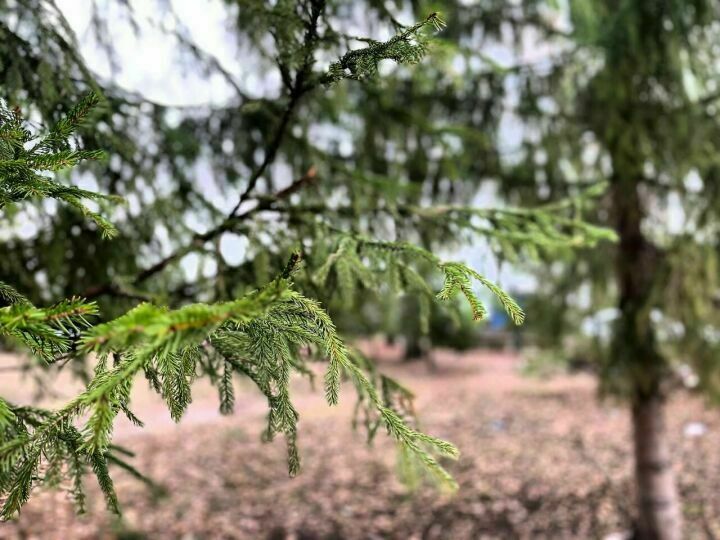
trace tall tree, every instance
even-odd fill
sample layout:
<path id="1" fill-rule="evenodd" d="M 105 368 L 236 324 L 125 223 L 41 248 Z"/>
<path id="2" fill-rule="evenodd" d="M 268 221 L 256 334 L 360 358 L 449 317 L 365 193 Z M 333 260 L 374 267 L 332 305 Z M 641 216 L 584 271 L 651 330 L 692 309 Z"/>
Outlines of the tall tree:
<path id="1" fill-rule="evenodd" d="M 615 229 L 620 241 L 584 256 L 546 274 L 547 282 L 557 281 L 555 331 L 579 331 L 578 315 L 614 305 L 618 309 L 610 345 L 602 352 L 599 371 L 602 392 L 625 398 L 631 410 L 638 505 L 637 537 L 645 539 L 678 539 L 682 537 L 682 512 L 675 481 L 665 418 L 666 403 L 680 365 L 690 366 L 699 378 L 699 389 L 711 397 L 717 396 L 717 321 L 714 304 L 717 292 L 718 154 L 718 19 L 720 4 L 710 1 L 611 1 L 575 0 L 560 10 L 554 2 L 535 2 L 508 8 L 494 19 L 487 15 L 474 23 L 476 28 L 494 28 L 497 21 L 522 42 L 544 48 L 546 54 L 534 65 L 508 66 L 515 97 L 504 109 L 520 120 L 521 139 L 518 149 L 501 174 L 503 190 L 514 200 L 539 201 L 559 197 L 590 181 L 609 180 L 611 189 L 595 217 Z"/>
<path id="2" fill-rule="evenodd" d="M 608 176 L 611 182 L 607 216 L 621 238 L 613 259 L 619 314 L 612 343 L 602 372 L 606 390 L 627 395 L 632 409 L 640 538 L 682 538 L 682 517 L 665 424 L 665 402 L 672 385 L 673 366 L 688 362 L 701 378 L 701 387 L 712 395 L 716 393 L 716 351 L 711 329 L 715 324 L 712 300 L 717 291 L 716 253 L 718 142 L 716 51 L 718 4 L 714 2 L 666 2 L 650 3 L 586 3 L 574 6 L 573 15 L 578 45 L 598 56 L 602 65 L 588 74 L 569 111 L 577 128 L 589 134 L 600 150 L 591 172 Z M 685 213 L 682 226 L 673 230 L 670 223 L 672 213 Z M 565 133 L 568 120 L 559 122 L 550 132 Z M 674 323 L 683 328 L 676 336 L 666 330 Z"/>

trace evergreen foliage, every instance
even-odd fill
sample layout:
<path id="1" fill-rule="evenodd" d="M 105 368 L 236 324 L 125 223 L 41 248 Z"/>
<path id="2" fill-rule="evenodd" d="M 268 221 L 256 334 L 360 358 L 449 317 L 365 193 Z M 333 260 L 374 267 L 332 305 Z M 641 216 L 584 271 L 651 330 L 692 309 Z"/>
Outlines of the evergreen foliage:
<path id="1" fill-rule="evenodd" d="M 0 107 L 0 173 L 3 177 L 2 190 L 0 194 L 0 207 L 7 212 L 9 206 L 30 199 L 52 198 L 63 202 L 78 210 L 97 225 L 105 238 L 111 238 L 115 233 L 114 227 L 98 213 L 92 211 L 82 202 L 86 200 L 99 201 L 110 199 L 93 192 L 66 185 L 52 178 L 46 173 L 55 172 L 72 167 L 85 160 L 94 160 L 102 157 L 101 151 L 72 148 L 70 138 L 84 122 L 89 112 L 99 102 L 96 94 L 91 93 L 81 101 L 51 130 L 41 138 L 35 136 L 25 127 L 18 111 L 10 111 L 3 103 Z"/>
<path id="2" fill-rule="evenodd" d="M 332 84 L 344 79 L 364 80 L 377 75 L 379 62 L 383 60 L 391 60 L 401 64 L 416 64 L 424 57 L 428 50 L 428 39 L 422 32 L 428 25 L 438 31 L 442 30 L 445 24 L 437 12 L 434 12 L 423 21 L 404 29 L 386 42 L 380 42 L 370 39 L 361 39 L 369 45 L 364 48 L 352 50 L 344 54 L 338 61 L 331 64 L 326 74 L 320 78 L 323 84 Z"/>
<path id="3" fill-rule="evenodd" d="M 120 511 L 108 469 L 108 461 L 133 469 L 112 450 L 112 426 L 117 415 L 122 413 L 139 426 L 143 423 L 130 411 L 130 396 L 136 374 L 142 373 L 166 401 L 173 419 L 179 421 L 191 400 L 190 385 L 198 376 L 207 375 L 218 385 L 222 413 L 233 411 L 233 373 L 248 376 L 267 397 L 269 408 L 267 438 L 284 433 L 288 447 L 288 465 L 291 476 L 298 472 L 300 463 L 296 443 L 298 415 L 290 399 L 290 377 L 292 372 L 309 373 L 303 347 L 315 347 L 318 355 L 329 359 L 324 388 L 329 405 L 338 403 L 342 372 L 346 372 L 373 406 L 390 434 L 442 480 L 450 484 L 452 480 L 429 451 L 457 457 L 457 450 L 450 444 L 416 431 L 378 397 L 377 389 L 350 358 L 330 319 L 318 303 L 292 290 L 290 278 L 301 258 L 294 254 L 283 274 L 261 289 L 234 301 L 211 304 L 189 304 L 173 310 L 144 302 L 118 318 L 92 326 L 88 319 L 98 313 L 95 304 L 77 300 L 64 301 L 47 309 L 37 308 L 6 284 L 2 294 L 12 304 L 0 310 L 0 330 L 4 336 L 18 338 L 33 353 L 52 363 L 65 354 L 92 354 L 98 359 L 88 389 L 55 412 L 12 405 L 3 399 L 0 404 L 3 439 L 0 448 L 0 486 L 6 498 L 0 515 L 7 519 L 21 509 L 36 484 L 57 486 L 64 477 L 71 481 L 73 496 L 81 510 L 83 505 L 82 478 L 89 468 L 94 473 L 112 511 Z M 38 165 L 33 151 L 13 156 L 26 181 L 15 202 L 27 198 L 27 192 L 65 199 L 67 192 L 76 198 L 94 195 L 64 185 L 39 174 L 52 160 L 65 161 L 68 153 L 48 154 L 48 160 Z M 64 122 L 33 148 L 66 146 L 61 139 L 73 133 Z M 30 141 L 29 134 L 15 114 L 13 129 Z M 70 114 L 71 121 L 94 100 L 91 96 Z M 74 420 L 87 416 L 82 428 L 75 427 Z M 12 173 L 6 177 L 8 183 L 20 183 Z M 34 185 L 46 186 L 49 182 L 54 189 L 42 191 Z"/>
<path id="4" fill-rule="evenodd" d="M 368 290 L 381 295 L 411 294 L 419 297 L 421 326 L 427 329 L 431 300 L 464 297 L 478 320 L 488 313 L 475 288 L 489 289 L 517 325 L 525 320 L 522 310 L 499 286 L 463 263 L 443 261 L 435 252 L 481 235 L 504 257 L 532 256 L 592 245 L 612 235 L 582 221 L 588 201 L 599 195 L 596 185 L 535 209 L 479 209 L 465 203 L 495 159 L 477 130 L 461 126 L 462 110 L 438 119 L 433 92 L 415 100 L 411 112 L 397 103 L 407 86 L 433 87 L 433 68 L 408 71 L 399 66 L 389 77 L 379 77 L 381 61 L 415 65 L 430 49 L 429 32 L 444 25 L 436 12 L 411 25 L 402 25 L 377 2 L 369 2 L 369 16 L 393 28 L 393 37 L 383 41 L 346 34 L 337 21 L 347 17 L 342 3 L 321 0 L 229 2 L 239 34 L 256 59 L 280 73 L 278 97 L 250 97 L 217 60 L 205 54 L 177 28 L 177 43 L 201 66 L 222 76 L 237 93 L 237 101 L 217 109 L 172 109 L 100 82 L 84 65 L 69 27 L 55 7 L 29 0 L 0 5 L 1 58 L 6 98 L 53 127 L 40 137 L 14 113 L 2 108 L 0 182 L 5 219 L 35 208 L 41 231 L 29 239 L 4 242 L 7 254 L 0 262 L 0 294 L 8 305 L 0 310 L 0 335 L 18 341 L 47 363 L 69 362 L 93 365 L 87 389 L 57 410 L 48 411 L 0 401 L 0 491 L 5 498 L 1 517 L 13 517 L 37 485 L 68 486 L 80 510 L 83 506 L 82 476 L 94 473 L 112 511 L 119 511 L 108 466 L 117 465 L 142 478 L 112 441 L 112 425 L 120 413 L 141 425 L 131 408 L 132 387 L 141 374 L 164 399 L 174 420 L 179 420 L 191 402 L 192 382 L 205 376 L 217 387 L 221 413 L 233 411 L 235 376 L 250 379 L 268 400 L 267 439 L 281 434 L 287 442 L 289 474 L 299 472 L 298 415 L 289 393 L 292 375 L 312 376 L 310 360 L 326 360 L 325 391 L 328 404 L 338 403 L 341 379 L 346 376 L 358 390 L 358 414 L 371 439 L 381 427 L 398 443 L 408 470 L 420 464 L 436 481 L 454 485 L 439 458 L 458 456 L 454 445 L 422 433 L 412 419 L 411 392 L 376 371 L 370 362 L 345 345 L 323 305 L 344 313 Z M 314 139 L 310 133 L 325 122 L 334 125 L 352 140 L 352 157 Z M 62 182 L 56 173 L 78 164 L 110 198 Z M 193 176 L 202 162 L 210 167 L 213 184 L 234 204 L 226 210 L 205 196 L 206 186 Z M 248 239 L 243 262 L 233 266 L 223 258 L 219 242 L 233 234 Z M 216 264 L 211 277 L 186 277 L 179 264 L 188 254 Z M 92 126 L 83 123 L 98 99 L 94 94 L 80 98 L 89 88 L 101 91 L 104 99 Z M 112 45 L 103 41 L 103 8 L 96 6 L 93 25 L 112 60 Z M 53 209 L 29 202 L 54 197 L 65 204 Z M 99 303 L 74 298 L 45 308 L 35 306 L 77 294 Z M 204 221 L 203 229 L 192 229 L 184 223 L 189 215 Z M 57 114 L 71 98 L 79 104 L 60 119 Z M 48 283 L 42 284 L 27 268 L 47 271 Z M 457 136 L 460 140 L 471 159 L 457 159 Z M 167 246 L 157 240 L 159 227 L 168 233 Z M 289 179 L 281 166 L 302 173 Z M 112 205 L 120 194 L 129 206 Z M 40 69 L 60 77 L 36 76 Z M 18 14 L 24 25 L 11 24 Z M 170 188 L 161 188 L 169 173 Z"/>

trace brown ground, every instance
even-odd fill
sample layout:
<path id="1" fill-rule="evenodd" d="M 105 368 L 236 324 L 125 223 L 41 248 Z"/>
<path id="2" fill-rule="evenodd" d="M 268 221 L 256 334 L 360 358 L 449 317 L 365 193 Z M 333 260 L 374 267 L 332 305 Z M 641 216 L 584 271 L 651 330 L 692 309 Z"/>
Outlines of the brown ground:
<path id="1" fill-rule="evenodd" d="M 343 405 L 332 410 L 323 404 L 321 391 L 311 392 L 306 383 L 298 383 L 295 395 L 302 416 L 300 441 L 304 470 L 297 479 L 287 479 L 283 442 L 259 443 L 265 404 L 248 385 L 236 388 L 238 400 L 234 417 L 220 418 L 209 389 L 200 388 L 186 419 L 178 427 L 172 424 L 158 401 L 142 393 L 135 402 L 148 427 L 141 432 L 122 424 L 115 439 L 137 451 L 136 465 L 161 483 L 167 494 L 159 495 L 120 471 L 115 474 L 124 514 L 120 520 L 108 515 L 90 478 L 90 507 L 88 515 L 77 517 L 62 493 L 44 493 L 32 499 L 17 522 L 0 525 L 1 538 L 185 538 L 336 539 L 617 538 L 631 527 L 632 496 L 626 412 L 609 404 L 597 405 L 592 378 L 585 375 L 563 376 L 546 382 L 519 376 L 517 358 L 497 353 L 473 352 L 465 354 L 438 353 L 439 372 L 430 374 L 423 363 L 409 367 L 386 361 L 385 368 L 415 390 L 425 431 L 455 441 L 463 453 L 459 461 L 447 465 L 461 485 L 454 497 L 427 487 L 411 494 L 395 479 L 393 446 L 382 435 L 372 449 L 349 426 L 353 400 L 352 389 L 345 387 Z M 691 539 L 720 536 L 720 499 L 716 490 L 720 476 L 720 415 L 685 395 L 672 404 L 670 423 Z M 704 436 L 688 437 L 684 431 L 692 422 L 703 422 L 709 430 Z M 5 376 L 2 385 L 17 396 L 27 391 Z"/>

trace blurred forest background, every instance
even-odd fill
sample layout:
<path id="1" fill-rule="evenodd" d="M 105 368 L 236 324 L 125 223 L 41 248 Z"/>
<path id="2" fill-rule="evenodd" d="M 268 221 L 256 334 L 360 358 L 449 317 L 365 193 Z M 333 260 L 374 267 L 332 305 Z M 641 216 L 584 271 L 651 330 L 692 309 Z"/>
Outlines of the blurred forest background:
<path id="1" fill-rule="evenodd" d="M 423 479 L 385 437 L 368 444 L 351 394 L 335 410 L 322 406 L 323 392 L 306 379 L 292 380 L 304 470 L 289 480 L 283 443 L 261 443 L 267 400 L 248 381 L 236 381 L 232 416 L 220 416 L 216 389 L 201 381 L 182 422 L 175 425 L 160 398 L 136 384 L 132 410 L 147 424 L 141 430 L 122 418 L 115 429 L 116 440 L 134 452 L 133 469 L 116 471 L 122 516 L 107 514 L 99 490 L 90 486 L 87 515 L 77 516 L 65 493 L 41 490 L 14 520 L 0 525 L 0 536 L 24 538 L 719 538 L 720 418 L 713 406 L 720 396 L 718 247 L 720 228 L 720 3 L 710 0 L 492 0 L 432 2 L 421 0 L 0 0 L 0 86 L 2 97 L 39 129 L 52 125 L 92 89 L 103 97 L 92 121 L 78 133 L 84 147 L 106 151 L 107 158 L 67 173 L 67 182 L 85 189 L 122 196 L 127 204 L 107 210 L 120 236 L 107 242 L 81 214 L 48 201 L 2 215 L 0 276 L 39 306 L 78 295 L 96 301 L 105 321 L 146 300 L 172 305 L 229 300 L 268 283 L 297 248 L 306 260 L 294 279 L 303 292 L 323 303 L 345 339 L 357 346 L 379 386 L 398 382 L 420 429 L 457 444 L 461 458 L 441 461 L 460 486 L 451 494 Z M 56 405 L 77 394 L 88 380 L 87 358 L 45 368 L 10 349 L 0 360 L 2 394 L 11 402 Z M 524 324 L 492 286 L 477 291 L 488 313 L 472 301 L 435 302 L 443 283 L 433 259 L 412 264 L 373 261 L 361 248 L 373 239 L 424 247 L 444 260 L 460 260 L 509 293 L 528 315 Z M 420 52 L 393 48 L 393 39 L 419 21 L 428 37 Z M 366 47 L 381 51 L 366 64 L 346 52 Z"/>

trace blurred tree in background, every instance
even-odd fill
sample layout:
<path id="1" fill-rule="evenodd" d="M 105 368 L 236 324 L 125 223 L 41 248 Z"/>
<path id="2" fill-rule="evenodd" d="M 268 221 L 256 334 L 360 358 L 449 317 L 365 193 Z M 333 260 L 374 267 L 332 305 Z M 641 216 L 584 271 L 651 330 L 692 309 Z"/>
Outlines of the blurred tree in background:
<path id="1" fill-rule="evenodd" d="M 595 352 L 602 393 L 624 397 L 631 406 L 639 503 L 638 538 L 682 538 L 681 512 L 664 425 L 665 400 L 678 381 L 678 372 L 689 367 L 698 379 L 697 388 L 714 400 L 718 391 L 717 308 L 718 278 L 717 268 L 718 150 L 718 19 L 720 4 L 711 1 L 603 2 L 576 0 L 561 8 L 556 2 L 480 3 L 467 7 L 458 5 L 455 15 L 447 15 L 459 43 L 471 45 L 477 55 L 484 36 L 516 43 L 515 61 L 502 65 L 507 98 L 499 108 L 518 124 L 519 139 L 498 173 L 501 189 L 511 201 L 549 201 L 574 192 L 579 186 L 607 179 L 611 184 L 607 199 L 597 208 L 596 219 L 616 229 L 620 241 L 544 267 L 534 303 L 540 343 L 568 346 L 567 335 L 577 338 L 594 321 L 596 335 L 609 334 Z M 527 62 L 528 53 L 544 51 L 536 61 Z"/>
<path id="2" fill-rule="evenodd" d="M 308 360 L 327 359 L 325 390 L 329 404 L 336 403 L 341 372 L 355 382 L 371 435 L 383 425 L 403 450 L 444 483 L 453 483 L 433 454 L 456 456 L 453 445 L 418 432 L 408 423 L 404 389 L 375 373 L 367 360 L 347 350 L 318 300 L 351 331 L 358 325 L 350 316 L 362 297 L 380 304 L 402 293 L 417 300 L 418 329 L 428 332 L 433 299 L 464 297 L 475 320 L 489 314 L 474 288 L 482 285 L 518 325 L 525 317 L 519 306 L 493 282 L 463 263 L 444 261 L 461 242 L 483 237 L 497 252 L 527 255 L 561 253 L 614 236 L 581 220 L 582 214 L 601 190 L 588 185 L 560 200 L 531 209 L 479 208 L 471 203 L 482 180 L 500 174 L 496 137 L 502 82 L 494 65 L 478 79 L 458 77 L 453 63 L 471 53 L 454 32 L 437 47 L 437 61 L 414 68 L 431 48 L 430 36 L 444 25 L 431 6 L 415 6 L 420 15 L 395 7 L 410 19 L 401 24 L 383 3 L 327 2 L 323 0 L 225 3 L 240 64 L 253 66 L 242 82 L 198 45 L 165 1 L 153 8 L 185 57 L 184 67 L 216 76 L 233 90 L 233 98 L 221 106 L 174 107 L 156 103 L 90 71 L 82 57 L 72 29 L 54 2 L 43 0 L 0 1 L 2 93 L 15 112 L 3 108 L 3 219 L 6 225 L 0 273 L 7 307 L 0 309 L 0 335 L 29 347 L 35 358 L 56 365 L 93 363 L 86 390 L 55 412 L 0 401 L 0 488 L 6 495 L 2 515 L 9 518 L 23 505 L 36 484 L 58 485 L 67 476 L 77 503 L 82 508 L 82 473 L 94 471 L 112 509 L 117 509 L 108 463 L 132 470 L 111 442 L 112 424 L 119 413 L 140 424 L 129 407 L 134 377 L 142 372 L 178 421 L 190 402 L 190 383 L 203 374 L 218 388 L 222 412 L 233 411 L 233 374 L 248 377 L 269 400 L 267 436 L 285 435 L 290 474 L 299 470 L 296 437 L 298 415 L 289 396 L 290 374 L 309 374 Z M 139 33 L 147 22 L 130 1 L 88 2 L 91 29 L 112 66 L 119 64 L 111 31 L 122 21 Z M 84 317 L 97 313 L 95 304 L 73 299 L 44 309 L 35 306 L 79 294 L 97 302 L 105 323 L 94 325 Z M 128 201 L 125 207 L 95 209 L 96 191 Z M 102 239 L 97 228 L 117 235 L 111 243 Z M 50 175 L 80 165 L 78 175 Z M 109 159 L 85 164 L 102 149 Z"/>
<path id="3" fill-rule="evenodd" d="M 610 340 L 599 350 L 601 391 L 626 398 L 632 409 L 639 510 L 639 538 L 682 538 L 681 512 L 665 431 L 664 406 L 667 395 L 677 384 L 679 367 L 690 365 L 699 378 L 699 389 L 714 399 L 717 395 L 717 286 L 718 132 L 717 20 L 720 3 L 703 1 L 681 2 L 672 0 L 659 2 L 569 2 L 569 25 L 548 33 L 547 39 L 556 44 L 557 55 L 541 70 L 525 71 L 518 79 L 518 114 L 524 121 L 523 156 L 505 177 L 503 188 L 511 195 L 534 201 L 560 196 L 576 185 L 604 178 L 612 184 L 605 204 L 598 208 L 597 219 L 615 229 L 621 241 L 616 246 L 607 245 L 546 274 L 546 281 L 558 284 L 553 303 L 557 314 L 549 319 L 557 330 L 579 331 L 580 314 L 597 312 L 604 306 L 618 306 Z"/>

